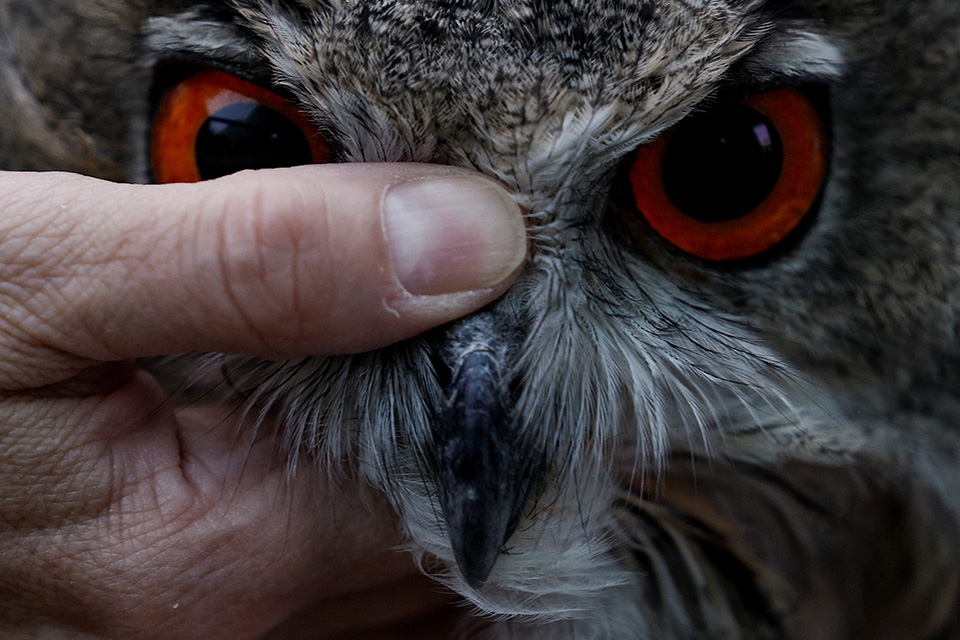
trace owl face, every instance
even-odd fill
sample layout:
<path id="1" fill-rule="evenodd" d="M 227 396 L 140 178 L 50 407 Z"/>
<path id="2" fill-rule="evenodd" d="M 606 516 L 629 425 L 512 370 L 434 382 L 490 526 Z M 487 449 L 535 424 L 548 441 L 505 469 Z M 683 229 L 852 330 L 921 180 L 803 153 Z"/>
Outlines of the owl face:
<path id="1" fill-rule="evenodd" d="M 153 139 L 153 172 L 173 171 L 182 159 L 165 156 L 165 128 L 182 126 L 180 117 L 164 115 L 196 92 L 225 82 L 222 72 L 278 93 L 314 128 L 300 126 L 309 141 L 322 138 L 329 161 L 426 161 L 477 168 L 513 190 L 526 213 L 532 246 L 529 266 L 505 298 L 472 316 L 392 349 L 348 358 L 279 363 L 225 357 L 218 365 L 238 393 L 275 409 L 288 443 L 352 461 L 393 498 L 418 546 L 447 561 L 473 590 L 489 583 L 478 598 L 494 600 L 549 567 L 562 585 L 580 579 L 586 591 L 601 592 L 618 579 L 609 566 L 585 576 L 588 561 L 602 564 L 611 478 L 657 464 L 675 438 L 709 448 L 722 423 L 744 429 L 803 420 L 801 403 L 787 394 L 788 366 L 730 315 L 689 291 L 775 252 L 817 206 L 829 147 L 816 88 L 839 73 L 840 54 L 830 41 L 801 21 L 782 26 L 764 3 L 597 2 L 583 3 L 495 2 L 432 3 L 391 1 L 355 3 L 235 3 L 214 13 L 202 7 L 148 21 L 148 41 L 160 70 L 174 78 L 160 107 Z M 571 599 L 550 593 L 535 602 L 545 610 L 571 606 Z M 610 461 L 626 451 L 631 458 L 625 470 Z M 190 65 L 219 70 L 191 76 Z M 199 139 L 185 154 L 201 155 Z M 799 175 L 801 187 L 780 184 Z"/>
<path id="2" fill-rule="evenodd" d="M 621 622 L 641 617 L 637 582 L 613 551 L 622 540 L 610 508 L 617 485 L 655 479 L 674 452 L 773 464 L 784 459 L 835 460 L 869 448 L 869 430 L 852 418 L 853 410 L 889 417 L 909 402 L 935 408 L 956 380 L 959 117 L 955 92 L 957 37 L 941 25 L 960 23 L 957 10 L 933 0 L 903 11 L 884 1 L 477 0 L 435 1 L 244 0 L 134 4 L 117 1 L 125 26 L 113 29 L 129 63 L 115 65 L 141 90 L 123 121 L 131 144 L 113 155 L 139 178 L 199 179 L 242 168 L 311 162 L 439 162 L 477 169 L 511 189 L 526 213 L 531 249 L 526 271 L 502 299 L 471 316 L 391 348 L 356 356 L 273 362 L 213 354 L 175 359 L 157 367 L 158 374 L 227 390 L 233 399 L 268 415 L 289 451 L 303 449 L 357 474 L 387 494 L 401 515 L 415 552 L 441 561 L 447 580 L 487 612 L 555 618 L 587 617 L 614 607 Z M 241 98 L 201 113 L 184 149 L 170 149 L 165 140 L 179 101 L 225 88 Z M 241 153 L 217 153 L 214 127 L 249 126 L 252 105 L 259 105 L 258 131 L 286 143 L 242 142 Z M 94 94 L 84 85 L 75 90 L 81 104 Z M 916 42 L 931 42 L 920 60 Z"/>

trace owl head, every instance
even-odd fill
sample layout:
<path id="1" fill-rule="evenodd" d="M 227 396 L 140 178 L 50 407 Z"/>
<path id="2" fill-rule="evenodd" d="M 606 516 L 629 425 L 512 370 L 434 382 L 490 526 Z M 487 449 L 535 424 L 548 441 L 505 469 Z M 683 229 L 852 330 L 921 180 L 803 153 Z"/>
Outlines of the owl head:
<path id="1" fill-rule="evenodd" d="M 585 616 L 640 588 L 616 551 L 623 538 L 612 509 L 619 486 L 655 487 L 673 455 L 776 465 L 787 459 L 838 465 L 904 437 L 919 451 L 928 437 L 890 418 L 913 412 L 952 415 L 957 359 L 960 122 L 958 10 L 945 0 L 901 6 L 884 0 L 364 0 L 248 0 L 111 3 L 67 10 L 108 34 L 98 55 L 76 57 L 97 71 L 67 85 L 44 75 L 70 128 L 57 145 L 10 141 L 28 165 L 74 168 L 55 152 L 94 136 L 97 151 L 80 170 L 147 181 L 206 179 L 241 169 L 315 162 L 436 162 L 477 169 L 510 190 L 525 212 L 531 252 L 522 276 L 501 299 L 470 316 L 395 346 L 359 355 L 280 362 L 213 354 L 183 356 L 156 366 L 168 379 L 213 386 L 265 417 L 289 451 L 303 450 L 386 493 L 401 516 L 413 549 L 430 568 L 488 612 L 555 618 Z M 198 111 L 197 95 L 234 96 Z"/>

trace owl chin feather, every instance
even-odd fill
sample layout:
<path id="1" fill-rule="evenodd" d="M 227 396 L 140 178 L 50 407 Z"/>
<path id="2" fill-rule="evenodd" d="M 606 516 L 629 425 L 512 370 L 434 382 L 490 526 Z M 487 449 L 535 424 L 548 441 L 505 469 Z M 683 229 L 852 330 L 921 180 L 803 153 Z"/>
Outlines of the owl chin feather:
<path id="1" fill-rule="evenodd" d="M 710 327 L 674 325 L 654 332 L 643 317 L 632 318 L 635 334 L 643 334 L 648 345 L 641 351 L 621 333 L 598 332 L 611 312 L 612 299 L 599 303 L 534 285 L 537 276 L 525 276 L 529 281 L 488 310 L 404 344 L 370 354 L 279 363 L 210 353 L 153 362 L 151 368 L 162 381 L 192 380 L 195 396 L 213 398 L 212 389 L 226 390 L 257 415 L 271 416 L 292 458 L 304 450 L 331 470 L 348 469 L 385 494 L 398 511 L 421 567 L 470 600 L 481 614 L 514 620 L 494 626 L 490 633 L 549 633 L 555 625 L 557 637 L 633 638 L 643 614 L 644 588 L 624 549 L 632 538 L 611 510 L 620 487 L 646 483 L 653 496 L 672 449 L 678 445 L 692 458 L 715 456 L 741 430 L 789 440 L 788 431 L 814 435 L 830 428 L 821 395 L 804 386 L 784 364 L 718 316 Z M 540 319 L 523 332 L 508 320 L 522 304 L 526 315 Z M 663 297 L 662 311 L 680 317 L 679 291 Z M 787 456 L 787 447 L 773 453 L 754 446 L 752 458 Z M 836 449 L 850 452 L 856 447 L 852 439 Z M 843 440 L 841 430 L 833 429 L 832 440 Z M 491 555 L 463 559 L 478 550 Z M 688 350 L 675 349 L 688 340 Z M 736 369 L 737 380 L 725 378 Z"/>

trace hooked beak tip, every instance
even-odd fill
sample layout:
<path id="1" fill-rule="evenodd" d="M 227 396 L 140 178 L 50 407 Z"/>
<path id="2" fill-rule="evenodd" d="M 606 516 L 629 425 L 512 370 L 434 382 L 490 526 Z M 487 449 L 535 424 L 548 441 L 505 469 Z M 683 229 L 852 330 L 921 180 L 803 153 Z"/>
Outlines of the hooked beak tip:
<path id="1" fill-rule="evenodd" d="M 515 530 L 523 514 L 536 475 L 530 472 L 532 457 L 523 453 L 526 448 L 519 442 L 510 415 L 510 404 L 502 390 L 497 364 L 490 353 L 474 352 L 464 358 L 447 390 L 450 403 L 435 424 L 435 443 L 438 453 L 434 470 L 437 490 L 455 560 L 466 583 L 476 590 L 486 583 L 496 563 L 502 546 Z"/>
<path id="2" fill-rule="evenodd" d="M 519 519 L 522 501 L 518 502 L 516 498 L 516 488 L 507 484 L 499 484 L 479 488 L 469 480 L 443 473 L 440 500 L 455 561 L 465 582 L 472 588 L 479 589 L 486 583 L 498 559 L 502 546 L 513 532 Z"/>
<path id="3" fill-rule="evenodd" d="M 470 535 L 470 532 L 451 532 L 451 540 L 456 561 L 465 582 L 472 588 L 478 590 L 485 585 L 497 561 L 501 545 L 500 536 L 483 531 L 479 532 L 473 531 L 481 535 Z"/>

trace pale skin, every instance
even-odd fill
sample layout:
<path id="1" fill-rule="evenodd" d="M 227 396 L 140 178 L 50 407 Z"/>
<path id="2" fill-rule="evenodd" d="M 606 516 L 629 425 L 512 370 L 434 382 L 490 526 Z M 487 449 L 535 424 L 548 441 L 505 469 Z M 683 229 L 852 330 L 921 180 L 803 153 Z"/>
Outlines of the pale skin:
<path id="1" fill-rule="evenodd" d="M 205 406 L 175 412 L 155 381 L 133 365 L 137 357 L 202 350 L 280 358 L 365 351 L 398 341 L 479 308 L 502 293 L 521 269 L 525 250 L 521 212 L 497 186 L 455 168 L 396 164 L 322 166 L 245 173 L 197 185 L 123 186 L 68 174 L 0 174 L 0 636 L 7 638 L 445 638 L 455 615 L 445 612 L 454 599 L 418 573 L 409 556 L 395 549 L 403 540 L 389 507 L 347 478 L 334 485 L 316 465 L 302 464 L 292 478 L 268 437 L 252 443 L 230 415 Z M 392 250 L 390 242 L 403 234 L 385 211 L 394 187 L 410 210 L 430 182 L 433 213 L 429 225 L 436 247 Z M 464 191 L 473 204 L 453 206 Z M 450 204 L 451 216 L 436 214 Z"/>

